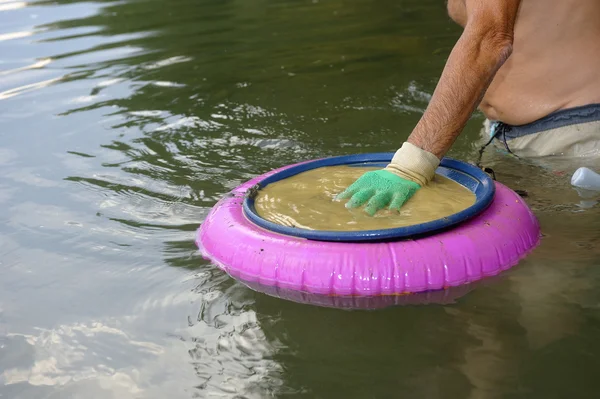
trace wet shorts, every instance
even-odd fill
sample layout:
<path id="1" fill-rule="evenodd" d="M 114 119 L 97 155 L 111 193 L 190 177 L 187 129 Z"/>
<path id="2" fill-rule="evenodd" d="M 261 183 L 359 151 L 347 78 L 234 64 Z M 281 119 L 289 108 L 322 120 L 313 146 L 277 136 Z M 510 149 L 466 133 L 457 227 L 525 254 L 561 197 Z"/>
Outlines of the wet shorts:
<path id="1" fill-rule="evenodd" d="M 485 134 L 491 141 L 494 137 L 495 145 L 500 145 L 510 152 L 522 157 L 565 156 L 573 156 L 582 157 L 593 156 L 600 157 L 600 104 L 592 104 L 558 111 L 531 123 L 523 125 L 509 125 L 503 122 L 486 120 L 484 124 Z"/>

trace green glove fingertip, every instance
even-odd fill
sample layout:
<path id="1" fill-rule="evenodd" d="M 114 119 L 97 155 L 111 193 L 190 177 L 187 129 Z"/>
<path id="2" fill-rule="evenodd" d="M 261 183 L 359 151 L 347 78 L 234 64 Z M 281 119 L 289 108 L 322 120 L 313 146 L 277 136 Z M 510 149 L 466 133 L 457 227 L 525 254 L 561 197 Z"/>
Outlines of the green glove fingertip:
<path id="1" fill-rule="evenodd" d="M 375 194 L 375 190 L 367 188 L 368 189 L 363 189 L 355 193 L 351 198 L 346 205 L 347 208 L 354 208 L 362 206 L 363 204 L 369 200 L 369 198 Z"/>
<path id="2" fill-rule="evenodd" d="M 335 200 L 339 200 L 346 199 L 350 198 L 356 191 L 354 188 L 354 184 L 345 189 L 343 192 L 337 194 L 334 198 Z"/>
<path id="3" fill-rule="evenodd" d="M 383 191 L 378 193 L 372 197 L 366 205 L 365 210 L 370 216 L 374 216 L 375 213 L 381 209 L 385 208 L 388 203 L 389 203 L 392 196 L 391 192 L 387 191 Z"/>
<path id="4" fill-rule="evenodd" d="M 389 206 L 389 209 L 393 210 L 397 210 L 399 211 L 406 201 L 406 198 L 402 195 L 398 193 L 396 193 L 393 197 L 391 202 Z"/>
<path id="5" fill-rule="evenodd" d="M 413 196 L 420 187 L 417 183 L 409 182 L 413 184 L 407 184 L 403 187 L 404 190 L 394 193 L 393 197 L 389 206 L 389 209 L 395 210 L 399 211 L 402 206 Z"/>

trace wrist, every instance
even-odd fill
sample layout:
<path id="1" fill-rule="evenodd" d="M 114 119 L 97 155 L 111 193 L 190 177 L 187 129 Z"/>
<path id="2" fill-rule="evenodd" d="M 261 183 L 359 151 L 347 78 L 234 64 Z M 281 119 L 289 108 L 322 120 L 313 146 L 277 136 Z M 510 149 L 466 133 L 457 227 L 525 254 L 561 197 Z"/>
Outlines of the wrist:
<path id="1" fill-rule="evenodd" d="M 385 169 L 405 179 L 413 181 L 421 186 L 425 185 L 431 181 L 435 175 L 435 171 L 439 165 L 440 161 L 435 155 L 416 146 L 408 142 L 404 142 L 400 149 L 394 155 L 391 162 L 387 165 Z"/>

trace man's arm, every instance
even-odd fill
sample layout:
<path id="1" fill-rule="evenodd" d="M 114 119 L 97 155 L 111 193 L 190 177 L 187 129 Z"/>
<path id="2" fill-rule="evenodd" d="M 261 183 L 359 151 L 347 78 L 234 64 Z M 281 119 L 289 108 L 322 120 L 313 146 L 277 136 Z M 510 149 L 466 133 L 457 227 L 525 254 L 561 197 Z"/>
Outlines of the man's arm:
<path id="1" fill-rule="evenodd" d="M 350 199 L 345 206 L 352 208 L 366 204 L 365 211 L 372 215 L 380 209 L 389 205 L 389 209 L 398 209 L 413 196 L 419 188 L 429 183 L 434 176 L 441 159 L 450 148 L 463 129 L 471 115 L 479 103 L 497 71 L 510 55 L 512 51 L 514 25 L 521 0 L 466 0 L 466 22 L 464 31 L 451 53 L 427 109 L 408 139 L 394 155 L 390 163 L 382 170 L 367 172 L 336 197 L 340 199 Z"/>
<path id="2" fill-rule="evenodd" d="M 428 152 L 441 159 L 450 148 L 463 129 L 475 109 L 478 105 L 499 68 L 503 65 L 512 52 L 514 26 L 521 0 L 466 0 L 467 21 L 463 33 L 451 52 L 430 102 L 422 117 L 407 140 L 411 144 Z"/>

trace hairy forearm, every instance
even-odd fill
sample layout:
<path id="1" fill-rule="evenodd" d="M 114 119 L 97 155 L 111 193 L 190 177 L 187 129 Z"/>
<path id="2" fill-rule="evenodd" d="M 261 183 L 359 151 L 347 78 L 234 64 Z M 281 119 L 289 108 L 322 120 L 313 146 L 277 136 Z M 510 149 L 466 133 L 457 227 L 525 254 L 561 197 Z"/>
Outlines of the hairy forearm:
<path id="1" fill-rule="evenodd" d="M 475 109 L 478 105 L 498 70 L 510 55 L 512 48 L 512 42 L 508 37 L 485 28 L 466 28 L 451 53 L 429 104 L 422 117 L 407 140 L 411 144 L 431 153 L 441 159 L 450 148 L 463 129 Z"/>

